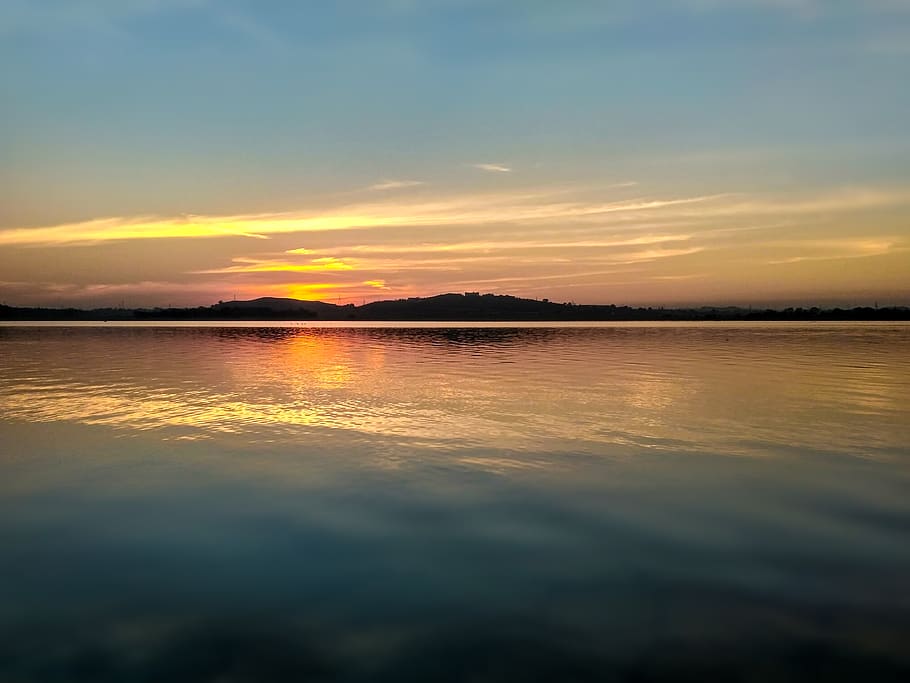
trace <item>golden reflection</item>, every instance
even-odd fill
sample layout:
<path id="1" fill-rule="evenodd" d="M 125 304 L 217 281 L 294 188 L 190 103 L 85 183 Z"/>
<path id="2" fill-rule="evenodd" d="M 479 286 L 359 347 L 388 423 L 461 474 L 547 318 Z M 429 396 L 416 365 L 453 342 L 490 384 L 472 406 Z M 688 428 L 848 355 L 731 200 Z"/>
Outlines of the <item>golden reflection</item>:
<path id="1" fill-rule="evenodd" d="M 295 396 L 304 396 L 312 388 L 331 389 L 342 388 L 350 382 L 354 371 L 350 350 L 337 337 L 326 335 L 313 336 L 301 335 L 288 340 L 282 348 L 282 364 L 287 368 L 288 380 Z"/>
<path id="2" fill-rule="evenodd" d="M 690 384 L 684 384 L 653 377 L 648 377 L 631 381 L 624 386 L 622 392 L 626 398 L 626 402 L 631 406 L 638 409 L 652 411 L 659 411 L 667 409 L 675 403 L 689 398 L 697 390 L 694 382 Z"/>
<path id="3" fill-rule="evenodd" d="M 412 447 L 458 451 L 460 459 L 493 470 L 547 465 L 545 453 L 616 453 L 618 449 L 707 450 L 736 456 L 768 451 L 767 445 L 815 448 L 820 428 L 825 431 L 828 451 L 867 451 L 910 440 L 910 423 L 898 417 L 909 410 L 910 376 L 904 364 L 910 352 L 904 330 L 871 329 L 864 333 L 878 343 L 855 343 L 841 331 L 726 330 L 707 327 L 690 329 L 514 330 L 223 329 L 78 330 L 56 339 L 50 331 L 15 330 L 0 341 L 6 356 L 0 363 L 0 413 L 3 419 L 33 422 L 70 421 L 111 426 L 129 432 L 157 431 L 162 438 L 210 438 L 229 434 L 259 441 L 295 441 L 317 429 L 343 430 L 356 438 L 369 436 L 406 441 Z M 30 336 L 29 344 L 8 344 L 9 337 Z"/>

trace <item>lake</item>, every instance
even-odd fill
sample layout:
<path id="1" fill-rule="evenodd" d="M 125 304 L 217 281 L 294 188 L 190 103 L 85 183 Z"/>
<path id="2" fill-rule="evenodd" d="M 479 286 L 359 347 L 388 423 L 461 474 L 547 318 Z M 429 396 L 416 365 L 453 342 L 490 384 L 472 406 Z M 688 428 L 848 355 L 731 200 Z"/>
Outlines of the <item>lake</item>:
<path id="1" fill-rule="evenodd" d="M 0 678 L 3 682 L 396 681 L 668 681 L 910 680 L 910 324 L 677 324 L 525 325 L 161 324 L 0 326 Z"/>

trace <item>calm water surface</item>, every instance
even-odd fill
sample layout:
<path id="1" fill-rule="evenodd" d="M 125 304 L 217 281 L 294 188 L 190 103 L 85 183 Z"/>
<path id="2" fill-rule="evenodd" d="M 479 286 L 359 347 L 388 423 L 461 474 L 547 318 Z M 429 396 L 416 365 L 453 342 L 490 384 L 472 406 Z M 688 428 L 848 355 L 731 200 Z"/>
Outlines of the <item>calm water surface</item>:
<path id="1" fill-rule="evenodd" d="M 0 681 L 270 681 L 910 680 L 910 325 L 730 325 L 363 327 L 242 325 L 229 326 L 1 326 L 0 348 Z"/>

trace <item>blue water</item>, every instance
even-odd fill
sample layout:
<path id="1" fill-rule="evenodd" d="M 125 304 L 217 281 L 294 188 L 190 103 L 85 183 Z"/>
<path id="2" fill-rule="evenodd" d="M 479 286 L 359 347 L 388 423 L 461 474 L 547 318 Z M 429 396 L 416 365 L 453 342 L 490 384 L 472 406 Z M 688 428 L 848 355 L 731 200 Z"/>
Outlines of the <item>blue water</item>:
<path id="1" fill-rule="evenodd" d="M 0 681 L 390 681 L 909 680 L 910 649 L 910 327 L 889 325 L 621 325 L 549 327 L 279 326 L 3 326 L 0 338 Z"/>

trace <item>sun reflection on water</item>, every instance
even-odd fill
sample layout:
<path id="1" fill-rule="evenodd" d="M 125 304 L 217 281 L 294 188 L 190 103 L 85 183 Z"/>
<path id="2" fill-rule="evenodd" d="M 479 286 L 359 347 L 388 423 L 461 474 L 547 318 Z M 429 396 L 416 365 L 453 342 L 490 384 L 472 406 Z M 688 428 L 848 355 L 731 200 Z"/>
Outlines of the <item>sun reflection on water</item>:
<path id="1" fill-rule="evenodd" d="M 127 431 L 160 431 L 162 438 L 205 439 L 227 434 L 290 442 L 318 428 L 420 440 L 437 448 L 473 446 L 523 451 L 596 451 L 606 443 L 678 450 L 711 446 L 724 453 L 749 453 L 751 443 L 814 444 L 820 426 L 829 430 L 829 447 L 842 451 L 891 443 L 909 434 L 898 414 L 908 414 L 910 342 L 902 328 L 868 328 L 861 337 L 843 330 L 780 329 L 743 331 L 708 328 L 668 329 L 393 329 L 237 328 L 51 329 L 8 328 L 1 331 L 0 406 L 4 419 L 36 422 L 67 421 L 106 425 Z"/>

